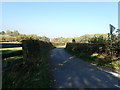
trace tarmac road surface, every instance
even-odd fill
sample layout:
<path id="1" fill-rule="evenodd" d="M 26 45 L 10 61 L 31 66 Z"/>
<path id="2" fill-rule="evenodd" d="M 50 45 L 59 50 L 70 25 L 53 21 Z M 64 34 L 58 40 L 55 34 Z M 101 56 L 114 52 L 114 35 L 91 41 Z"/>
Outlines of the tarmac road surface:
<path id="1" fill-rule="evenodd" d="M 77 58 L 73 57 L 65 51 L 63 47 L 53 49 L 50 53 L 50 64 L 52 71 L 52 73 L 54 81 L 52 84 L 52 87 L 55 88 L 120 88 L 120 78 L 119 76 L 120 72 L 112 70 L 112 69 L 105 68 L 92 65 L 87 62 L 85 62 Z"/>

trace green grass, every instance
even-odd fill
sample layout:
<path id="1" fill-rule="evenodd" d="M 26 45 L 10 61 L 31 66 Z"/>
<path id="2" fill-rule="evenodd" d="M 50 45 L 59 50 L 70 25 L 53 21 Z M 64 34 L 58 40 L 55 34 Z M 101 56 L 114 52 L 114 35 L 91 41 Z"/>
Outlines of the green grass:
<path id="1" fill-rule="evenodd" d="M 0 53 L 10 53 L 18 51 L 21 51 L 22 49 L 22 47 L 15 47 L 13 48 L 2 48 L 0 49 Z"/>
<path id="2" fill-rule="evenodd" d="M 28 57 L 27 60 L 23 58 L 23 60 L 16 61 L 19 62 L 14 64 L 13 64 L 9 67 L 7 69 L 8 70 L 3 73 L 2 82 L 2 87 L 5 88 L 50 88 L 51 78 L 49 63 L 48 58 L 49 60 L 48 53 L 52 48 L 47 48 L 47 47 L 42 49 L 45 49 L 41 52 L 37 49 L 37 50 L 38 51 L 32 52 L 33 55 L 37 53 L 39 53 L 38 56 L 40 57 L 35 57 L 31 55 L 31 57 Z M 34 44 L 35 47 L 31 46 L 32 45 L 27 44 L 30 45 L 26 47 L 26 48 L 31 47 L 35 50 L 34 48 L 37 48 L 37 47 L 36 46 L 38 45 Z M 4 70 L 6 70 L 6 69 L 5 67 Z M 38 62 L 35 62 L 36 61 Z"/>
<path id="3" fill-rule="evenodd" d="M 90 55 L 92 56 L 88 55 L 87 55 L 83 53 L 77 53 L 70 51 L 72 50 L 66 50 L 65 48 L 66 51 L 75 57 L 79 58 L 94 65 L 96 65 L 110 68 L 118 70 L 120 69 L 120 60 L 114 60 L 114 61 L 107 59 L 102 58 L 96 54 Z"/>
<path id="4" fill-rule="evenodd" d="M 21 55 L 19 56 L 9 57 L 2 60 L 4 62 L 12 61 L 13 60 L 18 59 L 22 59 L 24 57 Z"/>
<path id="5" fill-rule="evenodd" d="M 42 56 L 42 57 L 40 61 L 41 61 L 43 62 L 38 62 L 37 65 L 28 65 L 26 62 L 25 64 L 23 59 L 23 61 L 19 61 L 19 63 L 17 63 L 9 67 L 9 70 L 6 72 L 4 72 L 3 79 L 3 88 L 49 88 L 50 86 L 50 80 L 51 76 L 50 78 L 49 64 L 47 59 L 48 59 L 47 55 L 45 52 Z"/>

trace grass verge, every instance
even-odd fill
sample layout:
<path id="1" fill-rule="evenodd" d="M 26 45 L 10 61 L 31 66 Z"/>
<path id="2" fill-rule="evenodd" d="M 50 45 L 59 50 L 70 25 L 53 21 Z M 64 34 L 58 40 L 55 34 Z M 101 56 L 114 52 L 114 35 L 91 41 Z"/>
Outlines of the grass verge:
<path id="1" fill-rule="evenodd" d="M 94 54 L 90 56 L 83 53 L 79 53 L 73 52 L 70 50 L 65 49 L 65 51 L 66 51 L 73 56 L 81 59 L 90 63 L 94 65 L 101 66 L 109 68 L 116 70 L 119 70 L 120 68 L 120 60 L 113 60 L 101 58 L 101 56 L 97 55 Z"/>
<path id="2" fill-rule="evenodd" d="M 11 65 L 10 67 L 5 68 L 3 68 L 7 71 L 3 72 L 3 76 L 2 87 L 5 88 L 50 88 L 51 78 L 49 65 L 48 60 L 48 53 L 52 48 L 43 48 L 39 49 L 43 51 L 40 52 L 38 48 L 39 47 L 41 47 L 36 43 L 39 41 L 29 41 L 33 44 L 27 44 L 29 45 L 24 47 L 25 52 L 27 50 L 29 50 L 29 55 L 30 53 L 31 57 L 26 57 L 27 60 L 26 61 L 23 57 L 23 60 L 20 60 L 16 61 L 17 63 Z M 36 57 L 32 55 L 37 55 L 37 57 Z M 25 54 L 24 52 L 23 56 Z M 34 50 L 36 51 L 31 51 Z M 26 54 L 25 56 L 27 56 Z M 44 44 L 43 45 L 44 47 Z"/>
<path id="3" fill-rule="evenodd" d="M 49 69 L 49 65 L 47 59 L 47 51 L 43 53 L 41 60 L 42 61 L 37 63 L 39 64 L 33 66 L 33 67 L 30 66 L 25 63 L 24 64 L 24 60 L 18 61 L 16 61 L 18 62 L 14 64 L 9 67 L 6 68 L 10 68 L 5 72 L 4 71 L 2 84 L 3 86 L 1 87 L 6 88 L 48 88 L 50 87 L 49 83 L 50 85 L 50 78 Z"/>

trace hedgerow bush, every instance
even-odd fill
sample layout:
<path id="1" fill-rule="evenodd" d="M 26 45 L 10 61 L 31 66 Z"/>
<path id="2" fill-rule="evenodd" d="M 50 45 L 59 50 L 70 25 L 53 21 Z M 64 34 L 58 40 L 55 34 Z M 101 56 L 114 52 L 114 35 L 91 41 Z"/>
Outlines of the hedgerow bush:
<path id="1" fill-rule="evenodd" d="M 84 43 L 67 43 L 66 48 L 68 50 L 70 50 L 77 53 L 84 53 L 90 55 L 93 53 L 98 52 L 100 52 L 98 45 L 100 44 L 96 44 Z"/>
<path id="2" fill-rule="evenodd" d="M 101 36 L 98 37 L 94 37 L 90 39 L 92 40 L 89 40 L 89 43 L 67 43 L 66 48 L 67 50 L 71 50 L 72 52 L 79 53 L 83 53 L 89 55 L 94 54 L 92 53 L 105 54 L 108 56 L 115 56 L 119 57 L 120 55 L 120 40 L 119 36 L 113 36 L 112 38 L 112 42 L 110 38 L 104 38 Z"/>
<path id="3" fill-rule="evenodd" d="M 43 54 L 44 54 L 45 51 L 50 49 L 54 47 L 53 46 L 52 44 L 48 42 L 43 42 L 43 41 L 28 39 L 30 40 L 24 40 L 22 41 L 23 47 L 23 56 L 24 60 L 32 64 L 39 62 L 40 62 L 41 59 Z"/>

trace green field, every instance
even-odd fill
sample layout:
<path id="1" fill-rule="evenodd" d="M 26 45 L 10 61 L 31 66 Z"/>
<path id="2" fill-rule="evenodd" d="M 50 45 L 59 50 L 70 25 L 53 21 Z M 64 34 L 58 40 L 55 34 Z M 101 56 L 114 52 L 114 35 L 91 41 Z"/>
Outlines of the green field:
<path id="1" fill-rule="evenodd" d="M 1 43 L 22 43 L 20 42 L 0 42 Z"/>
<path id="2" fill-rule="evenodd" d="M 11 53 L 17 51 L 21 51 L 22 49 L 22 47 L 15 47 L 13 48 L 2 48 L 0 49 L 0 53 Z"/>
<path id="3" fill-rule="evenodd" d="M 17 59 L 22 59 L 24 57 L 21 55 L 19 56 L 15 56 L 6 58 L 1 61 L 6 62 L 11 61 Z"/>

